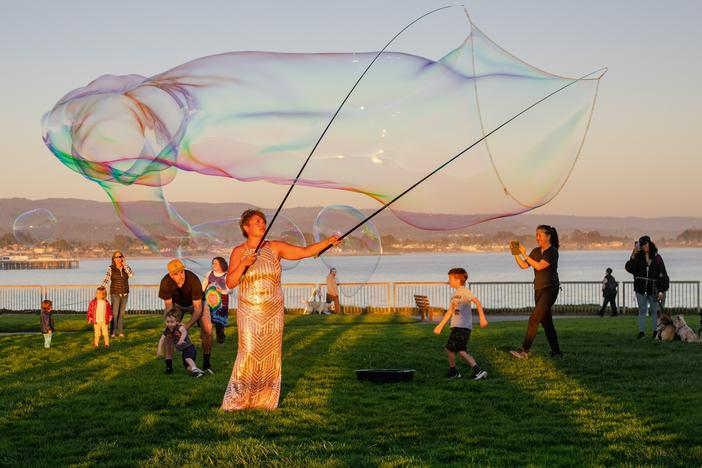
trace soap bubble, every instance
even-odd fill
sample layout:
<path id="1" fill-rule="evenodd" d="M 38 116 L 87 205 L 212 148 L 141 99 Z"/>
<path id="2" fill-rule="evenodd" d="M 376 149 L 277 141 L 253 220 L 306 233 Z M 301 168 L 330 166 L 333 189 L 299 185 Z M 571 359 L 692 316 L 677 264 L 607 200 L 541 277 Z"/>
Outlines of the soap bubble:
<path id="1" fill-rule="evenodd" d="M 55 233 L 57 226 L 57 220 L 51 211 L 45 208 L 41 208 L 28 211 L 19 215 L 15 220 L 13 226 L 13 234 L 18 243 L 28 246 L 33 246 L 49 240 Z"/>
<path id="2" fill-rule="evenodd" d="M 99 185 L 108 193 L 125 225 L 156 252 L 174 252 L 183 239 L 198 234 L 167 200 L 163 190 L 181 171 L 248 182 L 261 181 L 288 187 L 338 107 L 343 96 L 354 88 L 296 183 L 317 190 L 321 200 L 327 190 L 346 190 L 386 204 L 442 164 L 533 103 L 568 84 L 572 84 L 494 134 L 390 206 L 388 210 L 407 224 L 426 230 L 460 229 L 497 218 L 523 213 L 546 204 L 560 192 L 572 172 L 582 148 L 594 108 L 601 72 L 581 81 L 549 73 L 510 54 L 477 28 L 460 8 L 449 8 L 428 16 L 405 30 L 384 53 L 306 53 L 232 52 L 199 58 L 150 77 L 134 75 L 104 76 L 65 95 L 43 118 L 43 142 L 64 165 Z M 149 214 L 131 200 L 151 200 Z M 355 83 L 370 63 L 371 67 L 355 88 Z"/>
<path id="3" fill-rule="evenodd" d="M 204 244 L 219 249 L 227 248 L 228 252 L 225 256 L 228 260 L 228 255 L 233 247 L 245 241 L 239 226 L 240 217 L 230 217 L 203 223 L 193 226 L 191 235 L 187 238 L 191 241 L 190 250 L 197 246 L 200 252 Z M 306 243 L 304 235 L 294 222 L 284 215 L 279 214 L 267 236 L 268 240 L 277 240 L 304 247 Z M 299 260 L 292 261 L 281 259 L 281 266 L 283 270 L 289 270 L 294 268 L 299 264 Z M 272 218 L 274 212 L 263 210 L 269 223 Z M 185 249 L 180 251 L 185 254 Z"/>
<path id="4" fill-rule="evenodd" d="M 342 242 L 326 251 L 320 258 L 328 269 L 335 268 L 337 272 L 337 281 L 345 284 L 339 288 L 340 294 L 350 297 L 356 294 L 368 281 L 378 266 L 382 252 L 382 246 L 379 232 L 371 221 L 367 221 L 360 227 L 351 232 Z M 317 216 L 313 228 L 314 239 L 318 242 L 331 236 L 345 233 L 365 219 L 365 215 L 354 207 L 343 205 L 331 205 L 322 209 Z M 351 262 L 347 257 L 340 263 L 341 257 L 354 256 Z"/>

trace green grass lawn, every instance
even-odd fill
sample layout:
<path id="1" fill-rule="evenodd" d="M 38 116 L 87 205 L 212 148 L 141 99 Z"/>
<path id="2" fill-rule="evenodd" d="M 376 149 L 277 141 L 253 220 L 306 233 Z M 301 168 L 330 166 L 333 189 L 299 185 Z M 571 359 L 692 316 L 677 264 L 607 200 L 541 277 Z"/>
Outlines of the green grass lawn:
<path id="1" fill-rule="evenodd" d="M 164 362 L 154 356 L 161 324 L 157 316 L 127 317 L 127 337 L 114 341 L 111 349 L 93 351 L 83 317 L 58 316 L 52 350 L 44 350 L 42 335 L 0 336 L 0 465 L 49 466 L 143 465 L 152 466 L 235 464 L 300 466 L 513 465 L 523 466 L 650 465 L 700 466 L 702 462 L 702 344 L 664 343 L 636 339 L 635 317 L 557 320 L 556 324 L 566 357 L 560 361 L 549 359 L 544 334 L 540 331 L 529 361 L 515 361 L 505 351 L 521 342 L 526 322 L 496 323 L 474 332 L 468 348 L 490 375 L 486 381 L 443 380 L 447 364 L 442 349 L 448 334 L 433 336 L 433 325 L 418 323 L 407 317 L 373 316 L 338 317 L 290 316 L 286 318 L 282 391 L 279 410 L 224 413 L 218 409 L 236 352 L 235 328 L 228 329 L 227 344 L 214 346 L 213 363 L 217 375 L 193 380 L 178 366 L 175 375 L 164 376 Z M 413 383 L 382 385 L 356 381 L 354 369 L 368 367 L 409 367 L 417 370 Z M 38 316 L 0 315 L 0 331 L 38 329 Z"/>

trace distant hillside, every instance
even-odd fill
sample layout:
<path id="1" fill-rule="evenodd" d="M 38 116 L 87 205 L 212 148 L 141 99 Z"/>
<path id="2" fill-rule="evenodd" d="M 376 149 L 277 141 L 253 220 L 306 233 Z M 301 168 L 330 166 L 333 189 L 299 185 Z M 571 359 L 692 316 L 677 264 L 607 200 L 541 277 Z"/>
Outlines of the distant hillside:
<path id="1" fill-rule="evenodd" d="M 407 225 L 388 212 L 384 212 L 373 219 L 382 235 L 392 235 L 399 238 L 424 239 L 433 239 L 455 233 L 491 234 L 501 232 L 511 232 L 519 234 L 530 234 L 538 224 L 550 224 L 558 227 L 560 232 L 567 233 L 577 230 L 584 231 L 598 231 L 603 235 L 634 237 L 647 233 L 655 239 L 674 238 L 687 229 L 702 229 L 702 218 L 684 217 L 651 218 L 629 217 L 586 217 L 555 215 L 524 215 L 496 220 L 459 231 L 443 232 L 422 231 Z M 31 209 L 46 208 L 52 211 L 58 220 L 57 238 L 87 240 L 95 242 L 110 241 L 118 234 L 130 234 L 125 226 L 120 222 L 111 203 L 85 200 L 56 198 L 41 200 L 29 200 L 20 198 L 0 199 L 0 234 L 11 231 L 14 220 L 18 215 Z M 239 203 L 201 203 L 179 202 L 174 204 L 179 213 L 192 224 L 196 224 L 228 217 L 235 217 L 250 206 Z M 303 232 L 311 232 L 313 223 L 321 207 L 286 208 L 283 213 L 294 221 Z M 441 218 L 448 215 L 436 214 L 437 224 L 441 224 Z M 139 204 L 146 204 L 151 202 L 135 202 Z M 372 210 L 362 210 L 368 213 Z"/>

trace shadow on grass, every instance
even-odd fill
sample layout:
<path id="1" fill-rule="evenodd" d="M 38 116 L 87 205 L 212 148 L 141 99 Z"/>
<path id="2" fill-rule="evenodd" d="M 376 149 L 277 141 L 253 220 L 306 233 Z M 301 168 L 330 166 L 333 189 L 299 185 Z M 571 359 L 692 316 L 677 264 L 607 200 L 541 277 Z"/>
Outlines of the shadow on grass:
<path id="1" fill-rule="evenodd" d="M 682 445 L 700 438 L 695 417 L 682 430 L 671 423 L 685 417 L 683 407 L 676 416 L 662 415 L 654 406 L 671 399 L 668 390 L 683 392 L 686 399 L 699 394 L 700 377 L 692 376 L 665 381 L 631 379 L 647 368 L 674 363 L 677 351 L 699 359 L 702 345 L 678 343 L 679 348 L 654 347 L 655 343 L 628 342 L 617 347 L 611 344 L 627 335 L 629 323 L 606 327 L 591 319 L 557 324 L 566 354 L 564 361 L 545 360 L 546 340 L 540 331 L 531 360 L 525 362 L 513 360 L 501 349 L 505 343 L 520 343 L 525 324 L 500 323 L 474 332 L 468 349 L 491 375 L 486 381 L 443 380 L 447 360 L 442 350 L 447 336 L 435 337 L 428 326 L 410 325 L 365 326 L 317 322 L 317 329 L 303 318 L 285 321 L 282 406 L 277 411 L 245 411 L 227 414 L 218 409 L 236 351 L 235 329 L 229 332 L 227 344 L 212 351 L 217 375 L 193 380 L 178 365 L 174 376 L 163 376 L 163 362 L 154 358 L 155 341 L 150 331 L 137 332 L 119 353 L 82 356 L 83 339 L 67 337 L 70 363 L 82 371 L 44 374 L 47 368 L 39 365 L 10 382 L 10 396 L 2 392 L 3 419 L 0 464 L 167 465 L 184 464 L 393 465 L 424 464 L 556 465 L 645 464 L 699 465 L 699 450 Z M 414 381 L 408 384 L 378 385 L 355 381 L 354 369 L 371 365 L 375 367 L 411 367 L 418 370 Z M 687 364 L 680 363 L 663 376 L 669 378 Z M 642 356 L 616 365 L 618 356 Z M 18 347 L 24 337 L 10 339 Z M 471 372 L 462 364 L 465 377 Z"/>

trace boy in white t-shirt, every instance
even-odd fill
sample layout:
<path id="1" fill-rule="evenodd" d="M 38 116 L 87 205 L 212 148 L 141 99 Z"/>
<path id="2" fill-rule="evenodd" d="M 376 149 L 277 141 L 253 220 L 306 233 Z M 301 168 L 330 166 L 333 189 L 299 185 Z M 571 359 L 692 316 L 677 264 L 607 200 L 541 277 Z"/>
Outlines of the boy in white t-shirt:
<path id="1" fill-rule="evenodd" d="M 449 284 L 455 291 L 445 315 L 441 321 L 434 329 L 435 334 L 440 335 L 447 322 L 451 319 L 451 332 L 445 348 L 448 357 L 449 369 L 446 378 L 461 378 L 461 374 L 456 370 L 456 353 L 472 368 L 474 373 L 473 378 L 479 380 L 487 377 L 487 372 L 481 369 L 472 356 L 466 352 L 468 342 L 472 329 L 472 304 L 475 304 L 478 312 L 481 329 L 488 326 L 481 303 L 465 285 L 468 277 L 467 272 L 462 268 L 454 268 L 448 271 Z"/>
<path id="2" fill-rule="evenodd" d="M 87 318 L 88 322 L 93 324 L 94 328 L 94 335 L 93 348 L 98 348 L 100 336 L 103 336 L 105 349 L 109 347 L 109 341 L 108 326 L 112 318 L 112 311 L 110 303 L 106 299 L 106 288 L 101 286 L 97 288 L 95 298 L 89 304 L 87 314 Z"/>

